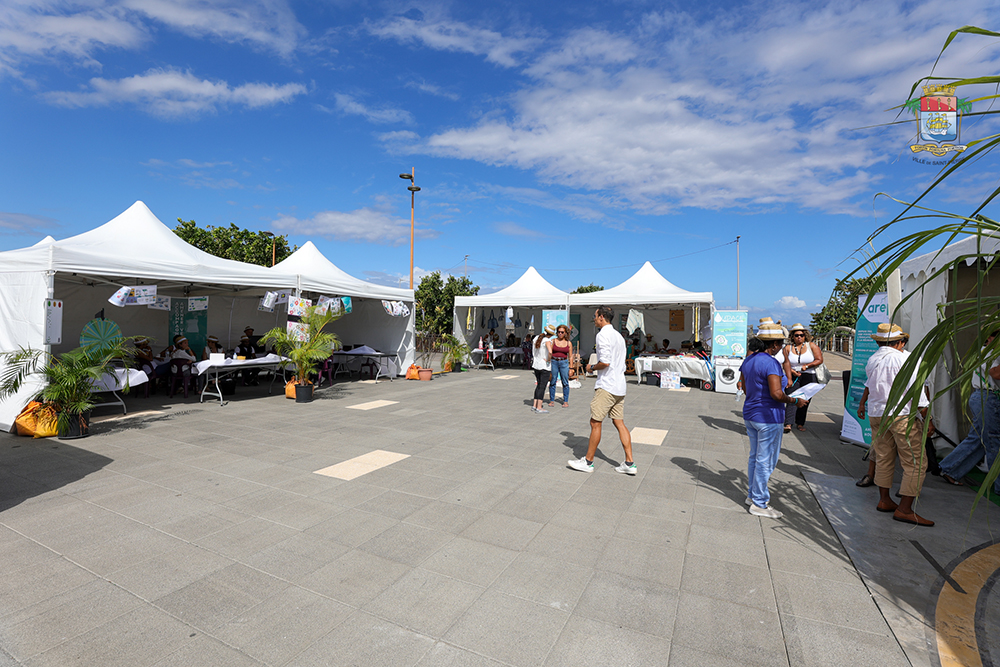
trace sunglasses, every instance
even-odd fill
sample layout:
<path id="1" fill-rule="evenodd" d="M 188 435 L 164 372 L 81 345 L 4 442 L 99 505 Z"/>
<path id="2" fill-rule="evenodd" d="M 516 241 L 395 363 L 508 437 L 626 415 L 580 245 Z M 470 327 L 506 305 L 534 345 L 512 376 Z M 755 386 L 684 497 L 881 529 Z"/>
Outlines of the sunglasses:
<path id="1" fill-rule="evenodd" d="M 803 337 L 806 335 L 803 333 L 795 333 L 791 335 L 794 337 Z"/>

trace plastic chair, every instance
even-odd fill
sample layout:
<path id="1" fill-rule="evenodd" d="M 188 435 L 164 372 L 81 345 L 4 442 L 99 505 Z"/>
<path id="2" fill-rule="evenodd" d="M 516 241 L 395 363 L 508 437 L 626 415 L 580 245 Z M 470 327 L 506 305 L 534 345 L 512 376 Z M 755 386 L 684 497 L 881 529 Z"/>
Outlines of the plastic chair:
<path id="1" fill-rule="evenodd" d="M 192 364 L 189 360 L 181 359 L 173 359 L 170 363 L 170 387 L 169 397 L 173 397 L 177 389 L 178 382 L 182 383 L 183 389 L 184 397 L 188 398 L 189 389 L 193 382 L 193 387 L 197 392 L 198 384 L 198 377 L 193 373 L 191 368 Z"/>

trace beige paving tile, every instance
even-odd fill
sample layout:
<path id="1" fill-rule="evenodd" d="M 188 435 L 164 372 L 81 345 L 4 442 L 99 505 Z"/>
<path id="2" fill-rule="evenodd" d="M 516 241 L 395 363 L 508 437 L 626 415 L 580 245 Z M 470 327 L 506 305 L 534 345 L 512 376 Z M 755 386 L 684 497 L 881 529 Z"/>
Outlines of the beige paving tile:
<path id="1" fill-rule="evenodd" d="M 346 407 L 349 409 L 362 410 L 370 410 L 398 403 L 398 401 L 382 400 L 377 400 L 369 402 Z"/>
<path id="2" fill-rule="evenodd" d="M 349 481 L 368 473 L 409 457 L 409 455 L 381 450 L 376 450 L 366 454 L 313 472 L 317 474 Z"/>
<path id="3" fill-rule="evenodd" d="M 631 430 L 632 443 L 653 445 L 657 446 L 661 445 L 668 433 L 666 429 L 656 429 L 640 427 L 636 427 Z"/>
<path id="4" fill-rule="evenodd" d="M 516 375 L 504 375 L 500 376 L 496 376 L 492 379 L 497 380 L 505 380 L 514 379 L 518 377 L 520 377 Z"/>

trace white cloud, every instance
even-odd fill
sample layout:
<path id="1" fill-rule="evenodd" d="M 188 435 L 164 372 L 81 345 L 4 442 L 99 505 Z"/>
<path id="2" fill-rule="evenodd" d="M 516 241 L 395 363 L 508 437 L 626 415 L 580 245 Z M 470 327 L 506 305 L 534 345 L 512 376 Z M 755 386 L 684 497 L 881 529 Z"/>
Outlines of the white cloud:
<path id="1" fill-rule="evenodd" d="M 527 228 L 512 222 L 501 222 L 494 225 L 495 231 L 503 235 L 527 238 L 538 239 L 538 240 L 551 238 L 551 235 L 539 229 Z"/>
<path id="2" fill-rule="evenodd" d="M 451 92 L 444 89 L 439 86 L 424 81 L 408 80 L 404 85 L 408 88 L 414 89 L 424 93 L 454 101 L 457 101 L 460 97 L 457 93 Z"/>
<path id="3" fill-rule="evenodd" d="M 297 20 L 289 4 L 282 0 L 259 0 L 255 2 L 244 0 L 124 0 L 121 5 L 187 35 L 198 37 L 214 37 L 227 42 L 242 43 L 272 51 L 287 57 L 294 51 L 307 31 Z"/>
<path id="4" fill-rule="evenodd" d="M 778 308 L 793 309 L 803 308 L 807 305 L 805 301 L 793 296 L 783 296 L 773 304 Z"/>
<path id="5" fill-rule="evenodd" d="M 334 97 L 336 102 L 336 108 L 343 113 L 353 115 L 360 115 L 370 122 L 377 124 L 405 124 L 410 125 L 414 123 L 413 117 L 408 111 L 390 108 L 373 108 L 366 106 L 350 95 L 337 93 Z"/>
<path id="6" fill-rule="evenodd" d="M 143 74 L 116 80 L 93 78 L 89 81 L 90 89 L 82 92 L 58 91 L 43 94 L 43 98 L 55 105 L 69 107 L 92 107 L 123 103 L 135 104 L 151 114 L 166 118 L 187 116 L 216 111 L 220 108 L 235 106 L 258 108 L 290 102 L 295 96 L 307 93 L 304 85 L 292 83 L 280 85 L 274 84 L 250 83 L 232 87 L 226 81 L 211 81 L 197 78 L 193 74 L 173 69 L 152 69 Z"/>
<path id="7" fill-rule="evenodd" d="M 59 226 L 52 218 L 27 214 L 0 211 L 0 230 L 4 230 L 6 233 L 15 234 L 38 233 L 38 230 L 51 229 Z"/>
<path id="8" fill-rule="evenodd" d="M 399 16 L 377 22 L 365 23 L 368 30 L 378 37 L 396 40 L 403 43 L 420 43 L 427 47 L 438 50 L 468 53 L 485 57 L 487 61 L 506 67 L 513 67 L 519 63 L 518 55 L 535 49 L 541 42 L 540 37 L 524 35 L 505 35 L 488 28 L 477 27 L 437 14 L 428 13 L 417 17 Z"/>
<path id="9" fill-rule="evenodd" d="M 308 236 L 313 235 L 345 241 L 364 242 L 391 245 L 400 245 L 409 241 L 410 221 L 390 214 L 386 208 L 365 207 L 351 211 L 321 211 L 306 219 L 300 219 L 285 215 L 278 218 L 273 224 L 276 229 L 292 233 Z M 434 238 L 438 235 L 435 231 L 418 227 L 415 235 L 425 238 Z"/>
<path id="10" fill-rule="evenodd" d="M 617 32 L 588 28 L 569 34 L 543 52 L 540 44 L 521 50 L 535 59 L 522 67 L 530 80 L 474 125 L 440 130 L 408 150 L 533 171 L 545 182 L 602 193 L 643 213 L 668 213 L 687 207 L 710 209 L 743 208 L 759 212 L 790 204 L 837 214 L 872 215 L 870 203 L 858 200 L 872 191 L 872 166 L 890 159 L 905 146 L 905 131 L 860 131 L 855 128 L 894 120 L 884 109 L 902 103 L 911 82 L 926 74 L 955 18 L 901 2 L 812 5 L 781 3 L 761 18 L 757 5 L 734 10 L 728 18 L 699 25 L 684 13 L 650 14 L 633 30 Z M 482 53 L 485 48 L 439 43 L 426 37 L 430 25 L 451 24 L 439 16 L 432 20 L 393 19 L 375 33 L 419 42 L 430 48 Z M 955 42 L 948 55 L 966 71 L 990 71 L 998 65 L 992 51 Z M 962 20 L 987 17 L 987 0 L 975 0 L 964 6 Z"/>

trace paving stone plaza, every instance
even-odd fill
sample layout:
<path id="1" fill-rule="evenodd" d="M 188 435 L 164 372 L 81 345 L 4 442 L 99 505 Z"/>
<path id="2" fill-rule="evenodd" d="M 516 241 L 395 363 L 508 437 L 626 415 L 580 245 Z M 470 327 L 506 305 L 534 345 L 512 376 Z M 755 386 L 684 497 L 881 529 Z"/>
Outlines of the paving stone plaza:
<path id="1" fill-rule="evenodd" d="M 128 397 L 128 417 L 104 409 L 89 438 L 72 441 L 0 438 L 0 665 L 80 666 L 522 666 L 953 665 L 978 654 L 981 664 L 999 664 L 1000 590 L 992 591 L 998 508 L 986 502 L 970 515 L 974 493 L 929 477 L 917 507 L 938 525 L 928 529 L 901 524 L 874 510 L 878 492 L 853 486 L 866 468 L 860 447 L 839 443 L 843 390 L 839 377 L 813 400 L 806 432 L 787 434 L 770 489 L 781 520 L 755 518 L 744 508 L 748 444 L 734 395 L 628 384 L 625 422 L 633 432 L 637 476 L 615 474 L 623 452 L 609 424 L 591 475 L 566 467 L 586 450 L 592 378 L 545 415 L 531 413 L 531 371 L 500 369 L 439 376 L 431 382 L 343 382 L 321 390 L 312 404 L 298 404 L 260 388 L 242 388 L 228 405 L 177 399 Z M 832 370 L 848 367 L 847 359 L 827 359 Z"/>

